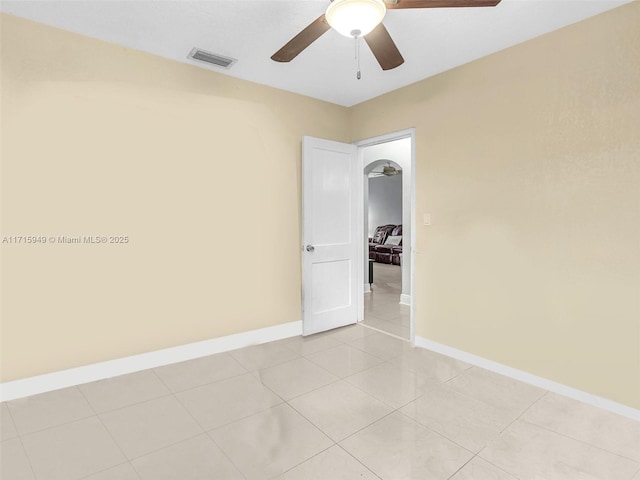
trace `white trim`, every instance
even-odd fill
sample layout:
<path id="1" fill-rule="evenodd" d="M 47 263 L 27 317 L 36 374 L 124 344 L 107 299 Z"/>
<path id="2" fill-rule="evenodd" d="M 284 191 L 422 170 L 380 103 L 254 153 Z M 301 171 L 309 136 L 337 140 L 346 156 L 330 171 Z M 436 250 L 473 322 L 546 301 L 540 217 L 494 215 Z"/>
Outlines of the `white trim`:
<path id="1" fill-rule="evenodd" d="M 425 338 L 416 336 L 415 345 L 465 362 L 523 382 L 573 399 L 640 422 L 640 410 L 582 391 L 508 366 Z"/>
<path id="2" fill-rule="evenodd" d="M 364 249 L 369 247 L 366 241 L 367 236 L 364 230 L 365 226 L 364 221 L 364 183 L 362 180 L 362 174 L 363 154 L 361 149 L 356 146 L 356 173 L 352 180 L 352 188 L 355 188 L 356 194 L 356 225 L 358 229 L 356 235 L 356 246 L 355 251 L 357 268 L 356 275 L 356 282 L 363 285 L 363 291 L 356 291 L 357 313 L 357 321 L 360 322 L 364 321 L 364 294 L 372 291 L 370 282 L 368 284 L 369 277 L 365 275 L 365 268 Z"/>
<path id="3" fill-rule="evenodd" d="M 414 137 L 415 133 L 415 128 L 410 128 L 402 130 L 360 140 L 354 142 L 354 146 L 355 145 L 359 147 L 376 145 L 378 144 L 385 143 L 410 137 Z"/>
<path id="4" fill-rule="evenodd" d="M 236 349 L 300 335 L 302 331 L 302 320 L 287 323 L 236 334 L 155 351 L 46 374 L 8 382 L 0 384 L 0 401 L 6 401 L 103 379 L 197 358 Z"/>
<path id="5" fill-rule="evenodd" d="M 411 306 L 411 295 L 409 295 L 401 294 L 399 303 L 405 305 Z"/>
<path id="6" fill-rule="evenodd" d="M 410 239 L 411 243 L 410 248 L 410 293 L 411 297 L 410 312 L 410 338 L 411 342 L 415 342 L 415 304 L 412 300 L 416 298 L 415 291 L 415 284 L 416 240 L 417 225 L 416 218 L 416 180 L 417 176 L 416 167 L 416 132 L 414 127 L 408 130 L 410 134 L 411 142 L 411 195 L 410 199 L 411 205 L 411 235 Z"/>

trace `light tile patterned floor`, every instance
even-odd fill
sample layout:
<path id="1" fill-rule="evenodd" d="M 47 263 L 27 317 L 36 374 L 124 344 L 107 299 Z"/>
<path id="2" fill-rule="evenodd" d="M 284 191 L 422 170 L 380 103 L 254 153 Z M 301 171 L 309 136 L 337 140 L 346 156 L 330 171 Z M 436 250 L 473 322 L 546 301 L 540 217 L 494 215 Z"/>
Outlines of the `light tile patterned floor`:
<path id="1" fill-rule="evenodd" d="M 413 479 L 442 480 L 640 480 L 640 423 L 445 357 L 361 326 L 351 326 L 306 338 L 296 337 L 0 404 L 0 479 L 5 480 L 267 480 Z"/>
<path id="2" fill-rule="evenodd" d="M 370 293 L 366 293 L 364 297 L 364 319 L 363 324 L 398 337 L 408 339 L 410 338 L 410 325 L 409 306 L 399 304 L 402 288 L 401 267 L 396 265 L 373 262 L 374 282 Z"/>

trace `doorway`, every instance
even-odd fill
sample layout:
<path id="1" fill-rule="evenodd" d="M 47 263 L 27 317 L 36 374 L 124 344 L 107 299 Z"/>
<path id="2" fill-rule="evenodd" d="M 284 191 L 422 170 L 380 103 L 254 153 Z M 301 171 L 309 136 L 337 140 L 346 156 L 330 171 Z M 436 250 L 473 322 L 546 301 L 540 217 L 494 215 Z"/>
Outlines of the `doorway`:
<path id="1" fill-rule="evenodd" d="M 363 262 L 363 277 L 362 300 L 359 319 L 363 325 L 406 340 L 413 340 L 414 334 L 413 309 L 413 274 L 415 239 L 413 226 L 415 217 L 414 168 L 414 130 L 412 129 L 357 142 L 361 170 L 363 207 L 361 216 L 363 226 L 364 242 L 362 254 Z"/>
<path id="2" fill-rule="evenodd" d="M 402 172 L 402 256 L 397 253 L 396 269 L 385 272 L 380 265 L 377 283 L 373 279 L 372 285 L 376 288 L 384 283 L 395 291 L 386 293 L 400 294 L 399 299 L 394 298 L 384 309 L 376 311 L 379 317 L 386 315 L 382 311 L 396 309 L 398 314 L 391 319 L 405 327 L 401 338 L 414 341 L 414 273 L 415 236 L 413 226 L 415 222 L 415 181 L 413 173 L 415 162 L 415 130 L 411 129 L 349 144 L 304 136 L 302 162 L 303 189 L 302 208 L 303 212 L 302 251 L 302 296 L 303 336 L 365 320 L 365 295 L 371 293 L 368 271 L 369 263 L 368 216 L 364 215 L 368 186 L 365 168 L 379 160 L 386 159 L 389 167 L 393 161 Z M 367 308 L 371 318 L 371 308 L 382 304 L 385 299 L 381 288 L 380 295 L 369 295 Z M 397 273 L 392 279 L 384 273 Z M 407 321 L 409 325 L 408 339 L 406 332 Z M 386 331 L 395 337 L 397 332 Z"/>

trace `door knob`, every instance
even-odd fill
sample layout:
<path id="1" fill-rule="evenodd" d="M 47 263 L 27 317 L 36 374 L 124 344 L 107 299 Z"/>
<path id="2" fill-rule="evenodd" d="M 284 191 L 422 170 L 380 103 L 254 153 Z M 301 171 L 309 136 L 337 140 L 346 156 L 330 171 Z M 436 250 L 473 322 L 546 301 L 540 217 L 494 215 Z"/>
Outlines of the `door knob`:
<path id="1" fill-rule="evenodd" d="M 313 252 L 315 249 L 316 248 L 312 245 L 306 245 L 306 251 L 309 252 Z"/>

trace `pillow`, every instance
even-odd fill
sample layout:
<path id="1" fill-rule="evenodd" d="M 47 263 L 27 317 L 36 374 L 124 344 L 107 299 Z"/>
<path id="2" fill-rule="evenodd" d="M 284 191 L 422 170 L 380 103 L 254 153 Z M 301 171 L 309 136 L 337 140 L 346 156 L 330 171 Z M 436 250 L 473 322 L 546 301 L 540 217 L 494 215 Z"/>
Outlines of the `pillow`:
<path id="1" fill-rule="evenodd" d="M 387 237 L 386 242 L 385 240 L 385 245 L 389 245 L 396 246 L 400 245 L 400 244 L 402 240 L 402 236 L 401 235 L 399 236 L 391 236 Z"/>

